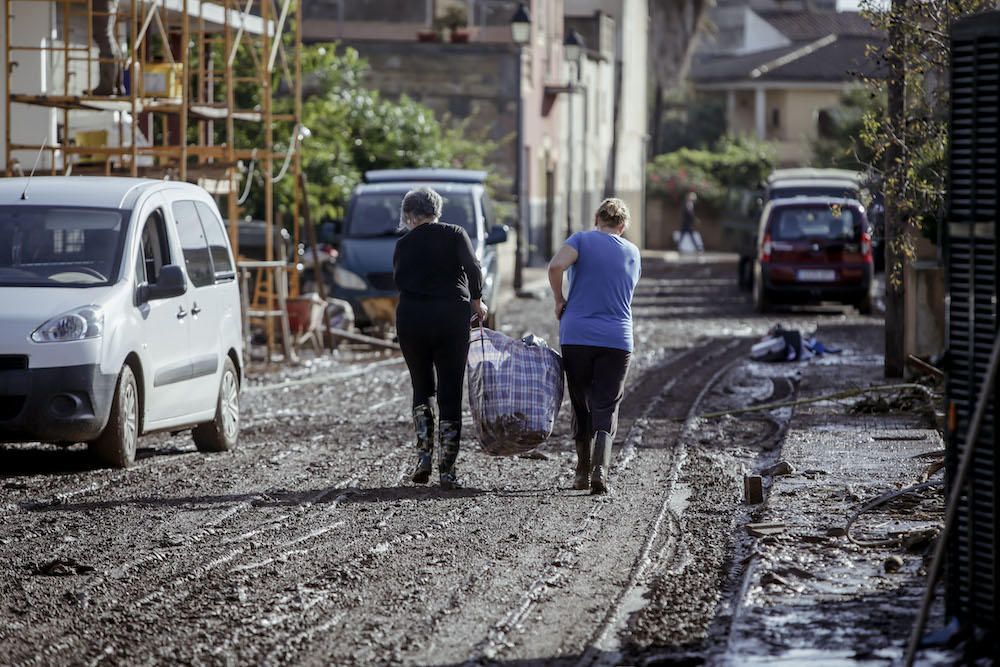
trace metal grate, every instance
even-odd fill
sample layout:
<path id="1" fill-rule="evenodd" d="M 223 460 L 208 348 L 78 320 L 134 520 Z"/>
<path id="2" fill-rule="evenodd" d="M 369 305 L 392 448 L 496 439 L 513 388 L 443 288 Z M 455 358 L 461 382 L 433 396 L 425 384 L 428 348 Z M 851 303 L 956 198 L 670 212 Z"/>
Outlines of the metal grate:
<path id="1" fill-rule="evenodd" d="M 954 428 L 949 432 L 946 461 L 950 486 L 956 471 L 998 327 L 998 221 L 1000 133 L 1000 11 L 955 22 L 952 33 L 951 126 L 950 174 L 946 245 L 949 302 L 948 307 L 949 354 L 947 391 L 950 409 L 954 411 Z M 996 630 L 1000 620 L 1000 561 L 997 541 L 1000 534 L 1000 495 L 997 491 L 1000 473 L 995 425 L 999 398 L 994 393 L 975 446 L 971 475 L 965 483 L 949 545 L 947 584 L 948 614 L 982 630 L 991 642 L 997 642 Z"/>
<path id="2" fill-rule="evenodd" d="M 9 370 L 23 370 L 28 368 L 28 357 L 25 355 L 0 355 L 0 371 Z"/>
<path id="3" fill-rule="evenodd" d="M 7 421 L 15 418 L 21 413 L 27 397 L 22 396 L 0 396 L 0 421 Z"/>

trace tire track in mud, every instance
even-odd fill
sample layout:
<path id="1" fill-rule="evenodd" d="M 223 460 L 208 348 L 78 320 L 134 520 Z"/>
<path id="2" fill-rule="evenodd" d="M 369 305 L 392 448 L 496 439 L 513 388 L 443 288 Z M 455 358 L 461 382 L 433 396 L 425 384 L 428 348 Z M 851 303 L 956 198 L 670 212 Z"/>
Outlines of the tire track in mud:
<path id="1" fill-rule="evenodd" d="M 355 475 L 311 495 L 296 510 L 280 516 L 267 518 L 251 530 L 219 543 L 228 548 L 221 554 L 209 555 L 207 562 L 195 565 L 178 556 L 190 556 L 190 547 L 195 547 L 205 539 L 218 536 L 217 526 L 254 504 L 250 501 L 222 510 L 211 525 L 206 525 L 190 538 L 183 553 L 178 554 L 176 549 L 156 548 L 109 573 L 112 577 L 103 577 L 77 589 L 83 594 L 101 588 L 107 589 L 105 598 L 112 596 L 119 598 L 126 592 L 112 584 L 116 581 L 127 581 L 127 573 L 142 566 L 165 561 L 169 555 L 175 555 L 184 562 L 184 575 L 171 577 L 157 589 L 138 599 L 126 598 L 103 611 L 102 616 L 134 618 L 150 615 L 161 618 L 150 606 L 156 604 L 158 609 L 169 609 L 174 613 L 184 601 L 199 594 L 196 583 L 247 553 L 273 555 L 250 564 L 258 567 L 293 556 L 308 553 L 309 549 L 290 548 L 332 532 L 346 523 L 342 520 L 336 520 L 272 544 L 259 545 L 251 539 L 269 530 L 280 531 L 288 527 L 287 523 L 301 517 L 309 512 L 314 504 L 321 503 L 331 495 L 359 482 L 360 478 Z M 13 663 L 17 666 L 56 662 L 56 658 L 67 651 L 81 649 L 80 643 L 85 639 L 77 635 L 63 636 L 61 642 L 48 646 L 29 660 Z M 328 517 L 340 504 L 339 498 L 323 508 L 322 513 Z M 379 460 L 385 460 L 398 453 L 394 450 L 383 455 Z M 152 583 L 145 581 L 138 585 L 148 587 Z M 91 604 L 98 603 L 101 599 L 92 599 Z"/>
<path id="2" fill-rule="evenodd" d="M 699 409 L 705 397 L 714 387 L 734 366 L 742 361 L 742 352 L 735 360 L 727 352 L 739 347 L 739 341 L 734 341 L 719 354 L 723 362 L 721 367 L 717 367 L 688 406 L 684 423 L 675 445 L 665 493 L 656 518 L 644 544 L 630 571 L 627 583 L 609 608 L 607 614 L 594 633 L 585 652 L 577 663 L 578 667 L 597 665 L 602 667 L 616 665 L 622 656 L 619 643 L 616 636 L 627 628 L 628 616 L 634 609 L 626 609 L 626 604 L 650 569 L 668 568 L 679 552 L 680 518 L 671 507 L 674 489 L 681 473 L 689 441 L 693 433 Z M 650 557 L 654 546 L 660 539 L 664 523 L 668 532 L 663 538 L 663 544 L 655 557 Z M 642 607 L 641 602 L 633 601 L 632 607 Z"/>
<path id="3" fill-rule="evenodd" d="M 619 422 L 627 428 L 623 444 L 618 452 L 613 470 L 620 475 L 638 455 L 645 434 L 651 431 L 650 419 L 670 419 L 679 411 L 691 420 L 702 398 L 714 384 L 742 355 L 741 341 L 712 340 L 701 346 L 686 350 L 646 372 L 629 391 L 623 403 L 624 418 Z M 464 662 L 465 667 L 471 667 L 494 661 L 506 650 L 513 646 L 512 633 L 516 630 L 523 633 L 523 623 L 548 589 L 559 583 L 566 573 L 576 568 L 584 554 L 584 544 L 593 544 L 606 523 L 599 520 L 610 504 L 606 499 L 597 499 L 593 507 L 579 523 L 579 527 L 564 538 L 542 573 L 516 597 L 516 601 L 489 629 L 486 636 L 477 643 Z M 617 617 L 617 610 L 644 570 L 651 549 L 666 522 L 669 530 L 676 531 L 677 519 L 669 509 L 671 491 L 669 487 L 653 526 L 631 571 L 628 586 L 622 590 L 592 636 L 591 647 L 599 643 Z M 671 448 L 671 479 L 676 479 L 683 459 L 683 443 L 679 438 L 676 444 L 651 445 L 656 449 Z M 697 386 L 697 377 L 706 376 L 699 392 L 692 400 L 690 389 L 680 386 L 684 383 Z M 579 664 L 590 664 L 594 659 L 587 660 L 589 649 Z M 675 541 L 669 539 L 663 550 Z M 690 427 L 686 422 L 681 435 Z M 687 408 L 682 410 L 677 401 Z"/>

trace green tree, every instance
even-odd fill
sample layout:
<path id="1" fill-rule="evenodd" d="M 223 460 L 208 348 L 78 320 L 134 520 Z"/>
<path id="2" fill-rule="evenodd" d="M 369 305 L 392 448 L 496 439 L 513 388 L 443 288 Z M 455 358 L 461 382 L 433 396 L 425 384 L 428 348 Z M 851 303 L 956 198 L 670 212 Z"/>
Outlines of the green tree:
<path id="1" fill-rule="evenodd" d="M 902 282 L 902 263 L 914 257 L 914 240 L 919 232 L 936 239 L 934 231 L 943 214 L 946 194 L 949 92 L 946 75 L 950 65 L 950 23 L 959 17 L 992 8 L 993 0 L 902 0 L 887 4 L 877 0 L 862 0 L 862 11 L 875 27 L 890 34 L 889 42 L 883 50 L 871 48 L 869 55 L 877 61 L 891 65 L 895 59 L 903 76 L 895 83 L 902 88 L 901 104 L 887 109 L 877 105 L 863 113 L 860 141 L 867 150 L 870 168 L 882 177 L 882 187 L 887 205 L 887 225 L 892 224 L 891 217 L 897 218 L 895 238 L 890 237 L 890 255 L 899 259 L 887 263 L 889 282 L 898 287 Z M 864 81 L 870 93 L 881 99 L 887 84 L 883 79 L 868 79 Z"/>
<path id="2" fill-rule="evenodd" d="M 301 121 L 312 133 L 301 145 L 302 166 L 309 183 L 309 199 L 312 216 L 315 222 L 342 217 L 351 192 L 366 170 L 415 167 L 485 168 L 499 143 L 469 133 L 467 124 L 450 124 L 448 119 L 438 119 L 430 109 L 406 97 L 393 101 L 364 86 L 367 65 L 354 49 L 336 50 L 335 45 L 314 45 L 302 49 L 305 96 Z M 263 215 L 263 174 L 257 169 L 245 209 L 247 213 L 259 217 Z M 290 173 L 275 185 L 275 201 L 279 210 L 290 210 L 295 184 Z M 294 129 L 290 123 L 277 123 L 274 132 L 275 150 L 280 153 L 286 151 Z M 243 124 L 240 145 L 262 145 L 261 126 Z M 241 108 L 257 106 L 256 91 L 242 91 Z M 292 109 L 293 99 L 286 97 L 277 99 L 275 113 L 289 113 Z"/>

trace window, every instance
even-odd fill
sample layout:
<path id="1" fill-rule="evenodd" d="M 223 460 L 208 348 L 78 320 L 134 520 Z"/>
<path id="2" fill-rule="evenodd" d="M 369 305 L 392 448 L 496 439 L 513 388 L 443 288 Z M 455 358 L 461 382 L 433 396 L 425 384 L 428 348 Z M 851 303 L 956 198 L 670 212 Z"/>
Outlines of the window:
<path id="1" fill-rule="evenodd" d="M 828 206 L 784 207 L 776 210 L 769 229 L 774 241 L 809 241 L 818 240 L 841 241 L 858 241 L 861 233 L 861 221 L 852 208 L 835 205 Z"/>
<path id="2" fill-rule="evenodd" d="M 214 270 L 214 275 L 217 281 L 230 280 L 235 279 L 235 271 L 229 251 L 229 246 L 222 222 L 211 207 L 201 202 L 194 202 L 208 241 L 209 248 Z"/>
<path id="3" fill-rule="evenodd" d="M 0 286 L 62 286 L 83 287 L 112 284 L 117 276 L 123 245 L 126 212 L 113 209 L 63 208 L 44 206 L 2 206 L 0 210 Z"/>
<path id="4" fill-rule="evenodd" d="M 190 201 L 179 201 L 173 203 L 172 208 L 176 222 L 188 276 L 195 287 L 200 287 L 214 284 L 214 275 L 209 247 L 194 202 Z"/>
<path id="5" fill-rule="evenodd" d="M 154 285 L 158 280 L 162 267 L 170 263 L 170 257 L 164 218 L 161 210 L 155 210 L 147 219 L 144 225 L 141 240 L 139 261 L 136 270 L 136 278 L 138 282 L 146 282 Z"/>

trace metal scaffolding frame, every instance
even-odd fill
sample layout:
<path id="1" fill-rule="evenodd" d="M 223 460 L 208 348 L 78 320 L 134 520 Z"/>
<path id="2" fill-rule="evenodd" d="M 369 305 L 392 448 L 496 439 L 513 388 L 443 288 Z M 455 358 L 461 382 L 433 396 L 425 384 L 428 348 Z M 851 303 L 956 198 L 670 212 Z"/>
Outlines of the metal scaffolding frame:
<path id="1" fill-rule="evenodd" d="M 274 182 L 280 178 L 291 178 L 295 184 L 290 214 L 296 248 L 299 240 L 301 155 L 298 149 L 302 113 L 300 0 L 119 0 L 114 33 L 124 46 L 119 83 L 124 87 L 125 95 L 91 95 L 93 72 L 103 62 L 94 46 L 93 18 L 109 14 L 95 10 L 95 0 L 4 0 L 6 39 L 4 48 L 6 177 L 24 171 L 13 157 L 18 150 L 49 155 L 48 173 L 142 176 L 197 182 L 227 201 L 224 208 L 234 249 L 239 255 L 240 181 L 251 188 L 255 165 L 263 182 L 265 233 L 264 263 L 274 261 L 273 230 L 275 219 Z M 52 4 L 57 38 L 38 45 L 18 44 L 14 35 L 15 7 L 31 3 Z M 62 61 L 62 77 L 44 92 L 20 91 L 12 89 L 16 59 L 27 52 L 43 53 L 46 63 Z M 58 142 L 21 141 L 12 111 L 14 104 L 60 110 Z M 108 113 L 117 135 L 117 146 L 74 145 L 74 113 L 82 111 Z M 272 270 L 264 273 L 263 303 L 252 304 L 254 311 L 275 313 L 276 287 L 290 282 L 292 295 L 298 292 L 298 274 L 291 270 L 291 281 L 276 280 Z M 258 145 L 240 145 L 240 124 L 261 125 Z M 153 71 L 161 73 L 166 90 L 148 91 L 145 76 Z M 269 354 L 276 349 L 274 326 L 270 317 L 265 318 Z M 291 112 L 275 113 L 277 94 L 292 99 Z M 288 142 L 284 150 L 275 150 L 275 132 L 287 132 Z M 72 43 L 81 26 L 86 25 L 86 44 Z M 85 82 L 74 82 L 74 68 L 86 71 Z M 240 108 L 239 101 L 254 101 L 250 108 Z M 252 166 L 241 173 L 240 163 Z M 275 176 L 275 162 L 282 166 Z"/>

